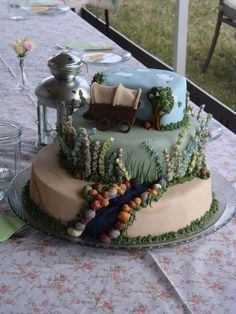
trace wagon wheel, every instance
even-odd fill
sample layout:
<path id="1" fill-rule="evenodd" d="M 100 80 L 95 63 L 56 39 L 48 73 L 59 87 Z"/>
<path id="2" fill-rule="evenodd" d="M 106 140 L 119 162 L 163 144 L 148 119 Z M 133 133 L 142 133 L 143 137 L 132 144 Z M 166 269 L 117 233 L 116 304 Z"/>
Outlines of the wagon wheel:
<path id="1" fill-rule="evenodd" d="M 98 130 L 104 131 L 108 129 L 110 126 L 110 120 L 108 119 L 101 119 L 97 121 L 96 120 L 96 125 Z"/>
<path id="2" fill-rule="evenodd" d="M 130 122 L 126 120 L 123 120 L 119 122 L 118 127 L 120 131 L 124 133 L 128 133 L 129 132 L 131 128 L 131 124 Z"/>

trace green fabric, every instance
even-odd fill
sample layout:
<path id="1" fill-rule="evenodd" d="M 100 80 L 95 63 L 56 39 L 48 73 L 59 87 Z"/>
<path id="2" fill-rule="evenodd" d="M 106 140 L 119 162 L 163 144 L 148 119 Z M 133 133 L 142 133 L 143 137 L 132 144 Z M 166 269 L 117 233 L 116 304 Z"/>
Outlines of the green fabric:
<path id="1" fill-rule="evenodd" d="M 53 5 L 57 5 L 59 1 L 57 0 L 29 0 L 29 5 L 31 6 L 35 6 L 46 5 L 48 6 L 49 4 L 49 6 Z"/>
<path id="2" fill-rule="evenodd" d="M 17 217 L 8 216 L 8 215 L 0 213 L 0 242 L 6 241 L 8 239 L 25 224 L 22 220 Z"/>
<path id="3" fill-rule="evenodd" d="M 66 43 L 64 46 L 68 48 L 74 49 L 85 50 L 89 50 L 93 51 L 98 50 L 110 50 L 114 48 L 111 44 L 107 44 L 102 42 L 81 42 L 77 41 L 79 42 L 74 42 Z"/>

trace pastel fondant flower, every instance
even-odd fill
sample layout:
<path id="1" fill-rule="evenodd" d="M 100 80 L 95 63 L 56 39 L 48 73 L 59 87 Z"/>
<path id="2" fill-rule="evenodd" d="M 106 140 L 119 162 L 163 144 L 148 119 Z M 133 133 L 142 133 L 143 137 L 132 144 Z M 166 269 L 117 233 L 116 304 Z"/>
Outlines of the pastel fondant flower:
<path id="1" fill-rule="evenodd" d="M 84 230 L 86 226 L 86 225 L 81 222 L 77 222 L 75 226 L 76 229 L 81 231 L 85 231 Z"/>
<path id="2" fill-rule="evenodd" d="M 91 129 L 91 132 L 94 136 L 96 134 L 97 130 L 95 127 Z"/>

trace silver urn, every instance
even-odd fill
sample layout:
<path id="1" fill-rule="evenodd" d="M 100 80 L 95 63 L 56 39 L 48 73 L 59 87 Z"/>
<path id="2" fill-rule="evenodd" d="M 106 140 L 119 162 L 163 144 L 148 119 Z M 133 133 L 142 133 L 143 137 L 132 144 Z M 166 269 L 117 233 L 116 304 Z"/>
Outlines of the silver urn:
<path id="1" fill-rule="evenodd" d="M 70 111 L 79 107 L 81 102 L 81 95 L 88 103 L 90 99 L 90 87 L 87 81 L 78 75 L 84 65 L 80 58 L 67 51 L 63 51 L 51 57 L 48 61 L 48 66 L 52 75 L 40 82 L 35 91 L 38 101 L 38 107 L 37 111 L 38 119 L 38 146 L 43 146 L 51 143 L 54 141 L 56 133 L 56 125 L 63 119 L 63 111 L 65 111 L 65 106 L 68 110 L 68 114 L 72 114 Z"/>

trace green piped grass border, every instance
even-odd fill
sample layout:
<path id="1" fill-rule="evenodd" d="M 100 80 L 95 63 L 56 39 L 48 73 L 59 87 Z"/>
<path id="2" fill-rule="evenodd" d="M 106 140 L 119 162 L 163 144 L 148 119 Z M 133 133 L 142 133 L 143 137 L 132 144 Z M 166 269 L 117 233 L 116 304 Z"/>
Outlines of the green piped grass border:
<path id="1" fill-rule="evenodd" d="M 218 203 L 217 199 L 213 196 L 213 200 L 209 211 L 206 212 L 204 216 L 199 219 L 194 220 L 190 225 L 175 232 L 171 232 L 158 236 L 151 236 L 151 235 L 144 237 L 129 238 L 127 235 L 128 226 L 132 225 L 135 219 L 135 213 L 143 207 L 145 208 L 153 202 L 157 202 L 167 190 L 171 186 L 189 181 L 197 176 L 193 174 L 184 177 L 180 180 L 176 181 L 174 180 L 170 183 L 169 183 L 167 188 L 161 189 L 158 195 L 153 195 L 147 199 L 146 203 L 143 206 L 137 205 L 131 213 L 131 218 L 126 224 L 124 229 L 122 233 L 118 239 L 114 241 L 115 243 L 131 245 L 138 244 L 149 244 L 179 239 L 186 235 L 189 236 L 194 233 L 201 230 L 212 218 L 216 214 L 219 209 Z M 24 207 L 27 212 L 35 221 L 39 222 L 45 232 L 46 231 L 58 233 L 65 234 L 67 229 L 73 222 L 66 224 L 68 225 L 63 224 L 61 220 L 54 217 L 47 213 L 34 203 L 30 197 L 29 180 L 23 190 L 22 196 L 22 200 Z M 207 179 L 210 177 L 205 175 L 203 179 Z"/>
<path id="2" fill-rule="evenodd" d="M 184 116 L 182 120 L 177 122 L 171 122 L 170 124 L 164 125 L 161 126 L 160 131 L 171 131 L 182 128 L 184 126 L 188 123 L 189 119 L 189 116 L 185 113 L 184 112 Z"/>
<path id="3" fill-rule="evenodd" d="M 64 225 L 61 220 L 54 217 L 50 215 L 39 207 L 39 206 L 34 203 L 30 197 L 29 180 L 25 186 L 24 185 L 22 196 L 22 202 L 26 211 L 35 221 L 39 222 L 42 227 L 43 231 L 47 231 L 48 228 L 50 232 L 61 233 L 66 233 L 67 225 Z"/>
<path id="4" fill-rule="evenodd" d="M 217 200 L 213 195 L 213 199 L 211 205 L 210 210 L 208 211 L 199 219 L 194 220 L 190 225 L 185 227 L 181 229 L 176 232 L 171 232 L 163 234 L 159 236 L 152 236 L 150 235 L 143 237 L 130 238 L 125 235 L 120 236 L 117 240 L 116 242 L 120 244 L 134 245 L 135 244 L 152 244 L 165 241 L 177 240 L 178 239 L 184 238 L 184 236 L 190 236 L 197 232 L 202 230 L 218 211 L 219 209 L 219 205 Z M 132 222 L 135 218 L 135 215 L 132 216 Z"/>
<path id="5" fill-rule="evenodd" d="M 137 211 L 141 210 L 141 208 L 145 208 L 153 202 L 158 202 L 159 200 L 168 189 L 170 187 L 178 184 L 182 184 L 186 182 L 190 181 L 197 177 L 201 179 L 206 180 L 210 178 L 210 173 L 209 171 L 207 175 L 200 175 L 198 172 L 194 171 L 192 173 L 184 176 L 185 177 L 179 178 L 174 178 L 172 181 L 167 183 L 167 187 L 165 188 L 160 189 L 159 193 L 156 195 L 149 195 L 146 201 L 142 206 L 138 205 L 130 212 L 131 216 L 130 220 L 126 223 L 124 228 L 122 231 L 121 235 L 117 238 L 116 242 L 120 244 L 128 244 L 149 243 L 153 243 L 156 241 L 164 241 L 161 239 L 156 239 L 156 237 L 149 236 L 145 237 L 129 238 L 127 235 L 128 229 L 133 223 L 135 219 L 135 215 Z M 170 232 L 170 236 L 172 236 L 172 233 L 176 235 L 176 232 Z M 216 200 L 213 194 L 213 201 Z M 168 234 L 164 234 L 159 237 L 165 236 Z M 170 238 L 170 240 L 175 239 L 176 239 L 175 236 L 174 238 Z M 194 223 L 195 221 L 189 226 L 191 227 Z M 181 231 L 182 229 L 177 232 L 183 232 L 185 231 Z M 154 238 L 157 240 L 152 240 L 152 238 Z M 218 207 L 217 205 L 217 209 L 218 211 Z M 212 209 L 212 204 L 211 207 Z M 208 220 L 209 221 L 210 217 Z"/>

